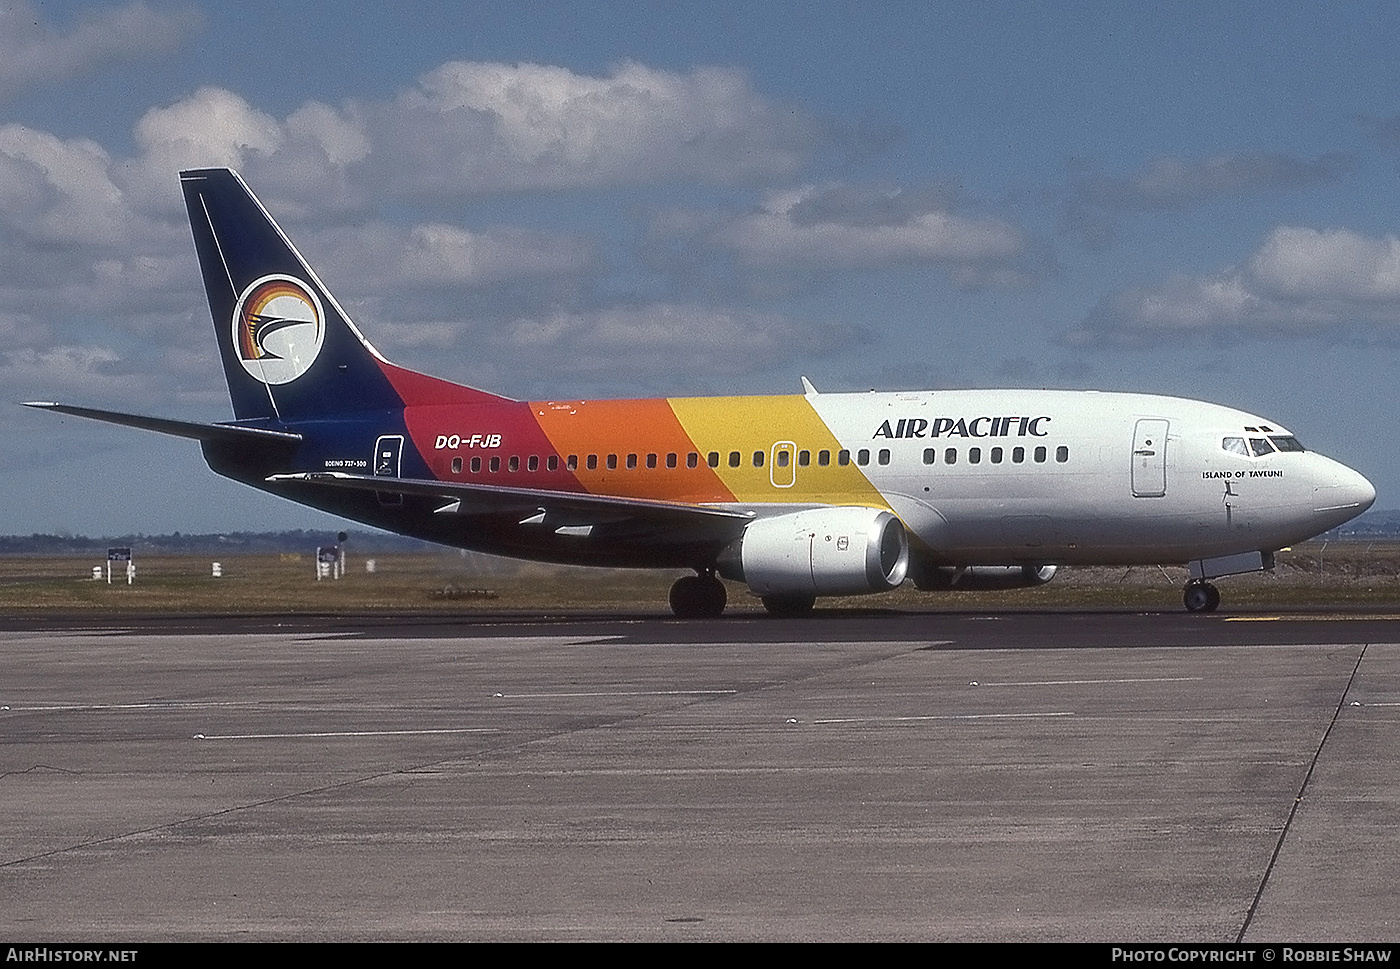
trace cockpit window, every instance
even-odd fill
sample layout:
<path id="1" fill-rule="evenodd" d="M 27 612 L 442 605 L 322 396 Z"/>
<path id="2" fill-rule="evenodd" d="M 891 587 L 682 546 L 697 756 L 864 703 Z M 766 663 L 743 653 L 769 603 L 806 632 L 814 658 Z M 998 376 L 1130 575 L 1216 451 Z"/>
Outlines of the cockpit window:
<path id="1" fill-rule="evenodd" d="M 1241 437 L 1224 437 L 1220 445 L 1224 451 L 1235 454 L 1248 455 L 1249 451 L 1246 445 L 1245 439 Z"/>
<path id="2" fill-rule="evenodd" d="M 1267 455 L 1273 453 L 1274 449 L 1267 439 L 1261 438 L 1249 438 L 1249 444 L 1252 454 L 1257 457 Z"/>
<path id="3" fill-rule="evenodd" d="M 1269 438 L 1278 450 L 1282 452 L 1302 452 L 1306 450 L 1302 444 L 1293 435 L 1276 435 Z"/>

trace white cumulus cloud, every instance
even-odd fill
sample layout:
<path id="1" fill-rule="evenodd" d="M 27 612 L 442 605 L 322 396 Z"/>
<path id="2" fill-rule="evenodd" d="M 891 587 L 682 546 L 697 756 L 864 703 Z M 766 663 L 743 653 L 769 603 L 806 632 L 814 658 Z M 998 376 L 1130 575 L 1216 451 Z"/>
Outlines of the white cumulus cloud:
<path id="1" fill-rule="evenodd" d="M 1035 245 L 1021 227 L 995 216 L 960 212 L 943 191 L 872 185 L 835 183 L 771 190 L 749 211 L 730 212 L 675 209 L 653 212 L 647 223 L 649 261 L 674 273 L 686 285 L 709 274 L 721 278 L 730 269 L 754 291 L 781 290 L 784 277 L 909 265 L 940 266 L 958 285 L 1020 285 L 1045 272 Z"/>
<path id="2" fill-rule="evenodd" d="M 817 122 L 799 109 L 767 99 L 754 90 L 745 72 L 723 67 L 699 67 L 685 73 L 663 71 L 629 61 L 604 76 L 589 76 L 551 65 L 451 62 L 437 68 L 390 102 L 355 106 L 375 141 L 372 163 L 397 190 L 406 194 L 460 194 L 538 189 L 588 188 L 680 178 L 729 183 L 784 176 L 796 171 L 826 136 Z"/>
<path id="3" fill-rule="evenodd" d="M 1247 273 L 1261 291 L 1283 299 L 1334 298 L 1359 302 L 1400 303 L 1400 238 L 1394 235 L 1372 238 L 1347 229 L 1320 230 L 1301 227 L 1279 227 L 1274 230 L 1248 262 Z"/>
<path id="4" fill-rule="evenodd" d="M 775 263 L 816 268 L 834 268 L 898 262 L 972 262 L 1005 260 L 1022 252 L 1027 243 L 1021 230 L 997 218 L 961 216 L 937 201 L 918 200 L 906 205 L 899 190 L 854 191 L 848 186 L 807 186 L 770 194 L 755 211 L 740 216 L 716 235 L 716 241 L 736 252 L 746 261 L 758 265 Z"/>
<path id="5" fill-rule="evenodd" d="M 1278 226 L 1244 262 L 1201 277 L 1182 276 L 1158 283 L 1128 289 L 1105 298 L 1067 340 L 1080 345 L 1151 343 L 1185 333 L 1279 337 L 1316 336 L 1345 327 L 1371 327 L 1387 331 L 1400 329 L 1400 236 L 1370 237 L 1352 230 Z"/>
<path id="6" fill-rule="evenodd" d="M 164 10 L 139 2 L 87 11 L 67 33 L 45 25 L 34 4 L 21 0 L 13 0 L 0 7 L 0 100 L 5 100 L 26 89 L 48 83 L 58 82 L 91 73 L 109 63 L 149 59 L 174 49 L 191 37 L 203 20 L 193 8 Z"/>
<path id="7" fill-rule="evenodd" d="M 113 160 L 98 144 L 86 139 L 63 140 L 53 135 L 16 124 L 0 125 L 0 223 L 8 234 L 33 242 L 115 246 L 130 240 L 131 218 L 123 203 L 122 194 L 109 176 Z"/>
<path id="8" fill-rule="evenodd" d="M 595 262 L 590 246 L 581 238 L 509 227 L 492 227 L 479 232 L 443 223 L 424 223 L 406 227 L 377 222 L 319 232 L 302 248 L 318 252 L 318 260 L 337 276 L 354 280 L 358 289 L 372 291 L 430 286 L 475 287 L 526 279 L 573 275 L 586 271 Z"/>

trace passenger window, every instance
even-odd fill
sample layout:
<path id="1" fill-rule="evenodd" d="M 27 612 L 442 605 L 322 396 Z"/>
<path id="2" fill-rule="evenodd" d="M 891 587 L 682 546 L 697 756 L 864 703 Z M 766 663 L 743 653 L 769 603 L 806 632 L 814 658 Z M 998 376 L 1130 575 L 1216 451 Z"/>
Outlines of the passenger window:
<path id="1" fill-rule="evenodd" d="M 692 469 L 698 467 L 699 461 L 699 454 L 696 452 L 689 452 L 687 455 L 687 467 Z"/>
<path id="2" fill-rule="evenodd" d="M 870 451 L 867 449 L 860 449 L 857 453 L 857 464 L 861 466 L 865 466 L 869 464 L 870 458 Z"/>
<path id="3" fill-rule="evenodd" d="M 1059 463 L 1067 463 L 1069 455 L 1069 450 L 1067 446 L 1058 446 L 1056 453 L 1056 461 Z"/>
<path id="4" fill-rule="evenodd" d="M 946 464 L 953 465 L 957 463 L 957 450 L 954 448 L 948 448 L 945 450 L 944 459 Z"/>
<path id="5" fill-rule="evenodd" d="M 765 451 L 755 451 L 753 454 L 753 466 L 757 468 L 764 466 L 765 460 Z"/>
<path id="6" fill-rule="evenodd" d="M 646 467 L 649 469 L 655 469 L 657 466 L 657 454 L 653 453 L 648 453 L 646 457 Z"/>
<path id="7" fill-rule="evenodd" d="M 883 466 L 890 464 L 891 452 L 887 449 L 881 449 L 878 453 L 878 463 Z"/>
<path id="8" fill-rule="evenodd" d="M 785 468 L 789 466 L 790 462 L 790 453 L 785 450 L 781 450 L 776 455 L 776 463 L 778 467 Z"/>
<path id="9" fill-rule="evenodd" d="M 578 466 L 578 456 L 572 454 L 567 457 L 566 466 L 567 470 L 572 471 L 577 470 Z"/>
<path id="10" fill-rule="evenodd" d="M 586 464 L 588 470 L 595 470 L 598 465 L 598 456 L 595 454 L 588 454 Z"/>
<path id="11" fill-rule="evenodd" d="M 818 452 L 818 465 L 824 467 L 828 466 L 830 462 L 830 452 L 827 450 L 822 450 Z"/>
<path id="12" fill-rule="evenodd" d="M 968 456 L 969 463 L 974 464 L 980 464 L 982 454 L 980 447 L 973 447 L 969 449 Z"/>
<path id="13" fill-rule="evenodd" d="M 518 472 L 520 463 L 518 456 L 510 456 L 508 463 L 508 470 L 511 472 Z"/>
<path id="14" fill-rule="evenodd" d="M 936 451 L 932 448 L 926 448 L 923 452 L 923 463 L 926 465 L 933 465 L 936 461 Z"/>
<path id="15" fill-rule="evenodd" d="M 460 474 L 463 466 L 463 459 L 460 457 L 453 457 L 451 464 L 452 474 Z"/>
<path id="16" fill-rule="evenodd" d="M 538 457 L 533 455 L 528 458 L 527 465 L 527 470 L 533 472 L 538 470 Z"/>
<path id="17" fill-rule="evenodd" d="M 615 470 L 618 466 L 618 458 L 616 454 L 608 454 L 606 458 L 606 467 L 610 470 Z"/>
<path id="18" fill-rule="evenodd" d="M 1012 459 L 1013 463 L 1023 463 L 1025 459 L 1025 449 L 1022 447 L 1015 447 L 1012 452 Z"/>
<path id="19" fill-rule="evenodd" d="M 850 463 L 850 453 L 848 449 L 843 449 L 838 452 L 838 466 L 848 466 Z"/>
<path id="20" fill-rule="evenodd" d="M 547 457 L 546 464 L 547 470 L 551 472 L 558 470 L 558 459 L 557 455 L 551 455 Z"/>
<path id="21" fill-rule="evenodd" d="M 739 451 L 731 451 L 729 457 L 728 465 L 732 468 L 738 468 L 741 463 L 741 456 Z"/>
<path id="22" fill-rule="evenodd" d="M 992 447 L 990 454 L 991 463 L 998 464 L 1002 463 L 1004 454 L 1004 451 L 1002 447 Z"/>
<path id="23" fill-rule="evenodd" d="M 804 467 L 809 466 L 811 457 L 810 452 L 811 451 L 803 450 L 798 452 L 798 465 Z"/>
<path id="24" fill-rule="evenodd" d="M 708 466 L 712 468 L 718 467 L 720 462 L 720 456 L 718 452 L 713 451 L 708 453 L 707 462 Z"/>
<path id="25" fill-rule="evenodd" d="M 1047 458 L 1047 449 L 1043 446 L 1039 446 L 1035 448 L 1034 455 L 1034 459 L 1036 463 L 1044 463 Z"/>
<path id="26" fill-rule="evenodd" d="M 676 453 L 672 452 L 667 454 L 666 459 L 666 467 L 669 469 L 675 469 L 678 465 L 678 457 Z"/>
<path id="27" fill-rule="evenodd" d="M 629 453 L 626 458 L 626 467 L 629 469 L 635 469 L 637 466 L 637 455 L 634 453 Z"/>
<path id="28" fill-rule="evenodd" d="M 473 457 L 471 461 L 470 468 L 471 472 L 475 474 L 481 471 L 481 457 Z"/>
<path id="29" fill-rule="evenodd" d="M 497 455 L 490 458 L 489 465 L 489 471 L 493 473 L 499 472 L 500 468 L 500 459 Z"/>

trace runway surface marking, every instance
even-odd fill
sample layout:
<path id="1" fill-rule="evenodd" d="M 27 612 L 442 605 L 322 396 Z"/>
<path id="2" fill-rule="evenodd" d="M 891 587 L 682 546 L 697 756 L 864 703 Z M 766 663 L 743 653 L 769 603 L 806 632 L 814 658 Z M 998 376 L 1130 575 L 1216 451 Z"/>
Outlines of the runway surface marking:
<path id="1" fill-rule="evenodd" d="M 739 690 L 729 689 L 720 689 L 716 690 L 672 690 L 650 691 L 609 691 L 587 692 L 529 693 L 495 693 L 492 698 L 508 698 L 512 699 L 531 698 L 578 698 L 611 697 L 670 696 L 700 696 L 737 694 Z"/>
<path id="2" fill-rule="evenodd" d="M 497 728 L 442 728 L 435 729 L 318 732 L 296 733 L 277 733 L 230 735 L 209 735 L 197 734 L 191 739 L 200 740 L 249 740 L 345 738 L 391 736 L 402 736 L 500 733 Z"/>
<path id="3" fill-rule="evenodd" d="M 1340 614 L 1332 615 L 1298 614 L 1292 615 L 1245 616 L 1231 616 L 1223 617 L 1224 622 L 1283 622 L 1288 621 L 1309 622 L 1356 621 L 1400 621 L 1400 614 Z"/>
<path id="4" fill-rule="evenodd" d="M 156 701 L 150 702 L 112 704 L 64 704 L 29 706 L 2 706 L 0 710 L 15 712 L 65 712 L 95 710 L 199 709 L 208 708 L 224 708 L 250 705 L 246 702 L 234 701 Z"/>
<path id="5" fill-rule="evenodd" d="M 1092 679 L 1071 679 L 1059 680 L 994 682 L 974 681 L 971 685 L 981 687 L 1011 687 L 1061 685 L 1126 684 L 1166 682 L 1196 682 L 1203 681 L 1205 677 L 1153 677 L 1149 678 L 1114 678 Z"/>
<path id="6" fill-rule="evenodd" d="M 875 723 L 890 723 L 932 721 L 958 721 L 1012 719 L 1032 719 L 1077 716 L 1073 711 L 1061 712 L 994 714 L 933 715 L 921 716 L 824 719 L 810 721 L 815 724 Z"/>

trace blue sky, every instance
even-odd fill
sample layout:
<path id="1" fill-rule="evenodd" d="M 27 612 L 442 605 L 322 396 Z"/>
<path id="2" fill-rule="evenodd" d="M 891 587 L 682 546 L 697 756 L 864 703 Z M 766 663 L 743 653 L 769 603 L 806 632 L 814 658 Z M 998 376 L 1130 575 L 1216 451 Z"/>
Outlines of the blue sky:
<path id="1" fill-rule="evenodd" d="M 175 177 L 179 167 L 229 164 L 241 171 L 378 348 L 398 363 L 522 398 L 797 392 L 802 373 L 824 390 L 1023 386 L 1133 390 L 1204 398 L 1268 416 L 1374 480 L 1380 508 L 1400 504 L 1400 459 L 1386 441 L 1400 409 L 1391 390 L 1400 344 L 1400 6 L 1386 3 L 461 3 L 70 3 L 0 2 L 0 379 L 9 400 L 46 399 L 210 420 L 230 416 Z M 10 407 L 0 452 L 7 513 L 0 532 L 64 531 L 93 534 L 323 526 L 334 520 L 214 478 L 190 444 Z"/>

